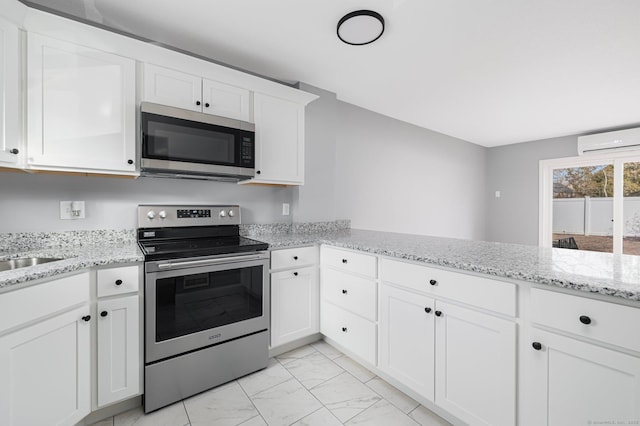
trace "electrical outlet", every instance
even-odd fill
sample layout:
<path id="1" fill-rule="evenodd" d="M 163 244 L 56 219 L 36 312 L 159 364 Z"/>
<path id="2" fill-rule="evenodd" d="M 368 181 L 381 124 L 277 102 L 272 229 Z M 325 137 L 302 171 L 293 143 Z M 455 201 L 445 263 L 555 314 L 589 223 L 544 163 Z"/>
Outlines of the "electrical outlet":
<path id="1" fill-rule="evenodd" d="M 282 206 L 282 215 L 284 215 L 286 216 L 290 214 L 290 205 L 287 203 L 283 203 Z"/>
<path id="2" fill-rule="evenodd" d="M 60 201 L 60 219 L 66 220 L 85 219 L 85 201 Z"/>
<path id="3" fill-rule="evenodd" d="M 495 193 L 495 198 L 500 198 L 501 196 L 501 192 L 500 190 L 496 190 Z"/>

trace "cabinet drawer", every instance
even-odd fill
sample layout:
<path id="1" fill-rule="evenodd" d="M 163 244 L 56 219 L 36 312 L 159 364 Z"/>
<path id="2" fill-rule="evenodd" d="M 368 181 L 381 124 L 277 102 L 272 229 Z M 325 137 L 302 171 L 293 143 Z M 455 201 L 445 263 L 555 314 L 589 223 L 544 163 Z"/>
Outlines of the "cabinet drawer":
<path id="1" fill-rule="evenodd" d="M 380 277 L 382 281 L 398 284 L 418 291 L 453 300 L 511 316 L 516 316 L 516 308 L 517 294 L 516 285 L 500 281 L 459 273 L 447 271 L 415 264 L 386 259 L 382 259 Z"/>
<path id="2" fill-rule="evenodd" d="M 531 305 L 532 321 L 537 324 L 543 325 L 640 352 L 640 333 L 638 333 L 637 326 L 640 322 L 640 309 L 556 292 L 533 288 L 531 292 Z"/>
<path id="3" fill-rule="evenodd" d="M 317 263 L 317 251 L 316 247 L 301 247 L 297 248 L 286 249 L 278 250 L 271 251 L 271 269 L 274 270 L 286 268 L 294 268 L 302 266 L 311 265 Z"/>
<path id="4" fill-rule="evenodd" d="M 372 322 L 366 320 L 358 316 L 344 310 L 328 302 L 321 303 L 321 333 L 333 340 L 365 361 L 373 365 L 376 365 L 376 325 Z"/>
<path id="5" fill-rule="evenodd" d="M 138 291 L 139 285 L 139 266 L 129 266 L 123 267 L 97 270 L 97 296 L 101 297 L 129 293 Z"/>
<path id="6" fill-rule="evenodd" d="M 357 314 L 373 321 L 376 321 L 376 285 L 375 281 L 328 268 L 321 269 L 321 290 L 322 298 L 353 313 Z"/>
<path id="7" fill-rule="evenodd" d="M 89 301 L 90 295 L 90 282 L 89 273 L 85 272 L 77 275 L 60 278 L 22 289 L 17 290 L 0 295 L 0 333 L 10 329 L 64 310 Z"/>
<path id="8" fill-rule="evenodd" d="M 337 249 L 332 247 L 322 246 L 321 251 L 321 262 L 322 266 L 331 266 L 346 271 L 376 278 L 376 258 L 375 256 L 363 254 L 345 250 Z"/>

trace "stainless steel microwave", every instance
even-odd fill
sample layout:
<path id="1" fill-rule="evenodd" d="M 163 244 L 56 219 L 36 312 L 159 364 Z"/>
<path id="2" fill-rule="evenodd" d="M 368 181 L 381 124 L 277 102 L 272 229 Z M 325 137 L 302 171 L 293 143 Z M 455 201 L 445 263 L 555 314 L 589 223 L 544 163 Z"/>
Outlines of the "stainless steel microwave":
<path id="1" fill-rule="evenodd" d="M 246 180 L 255 176 L 255 125 L 247 122 L 168 106 L 142 102 L 141 107 L 140 167 L 142 176 L 193 178 L 232 181 Z"/>

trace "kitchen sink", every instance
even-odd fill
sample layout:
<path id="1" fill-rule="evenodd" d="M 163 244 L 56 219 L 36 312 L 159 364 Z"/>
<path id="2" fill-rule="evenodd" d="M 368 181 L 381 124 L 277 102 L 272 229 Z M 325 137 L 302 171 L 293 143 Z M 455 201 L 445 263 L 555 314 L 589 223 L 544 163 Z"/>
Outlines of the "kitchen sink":
<path id="1" fill-rule="evenodd" d="M 0 261 L 0 271 L 5 271 L 25 267 L 33 266 L 60 260 L 63 258 L 32 257 L 28 257 L 26 258 L 19 258 Z"/>

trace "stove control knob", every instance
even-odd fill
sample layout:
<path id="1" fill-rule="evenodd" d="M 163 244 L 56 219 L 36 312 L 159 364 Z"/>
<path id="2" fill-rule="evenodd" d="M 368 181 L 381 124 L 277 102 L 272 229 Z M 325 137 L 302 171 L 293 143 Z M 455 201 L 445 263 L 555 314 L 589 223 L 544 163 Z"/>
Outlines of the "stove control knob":
<path id="1" fill-rule="evenodd" d="M 222 209 L 219 213 L 220 218 L 221 217 L 225 217 L 226 216 L 226 212 L 223 210 Z"/>
<path id="2" fill-rule="evenodd" d="M 160 211 L 158 215 L 160 218 L 161 219 L 166 219 L 167 215 L 166 211 L 162 210 L 163 211 Z"/>
<path id="3" fill-rule="evenodd" d="M 147 216 L 149 220 L 153 220 L 154 219 L 156 215 L 154 211 L 152 210 L 150 210 L 147 214 Z"/>
<path id="4" fill-rule="evenodd" d="M 235 216 L 235 212 L 233 210 L 229 210 L 228 213 L 229 217 L 231 217 Z"/>

